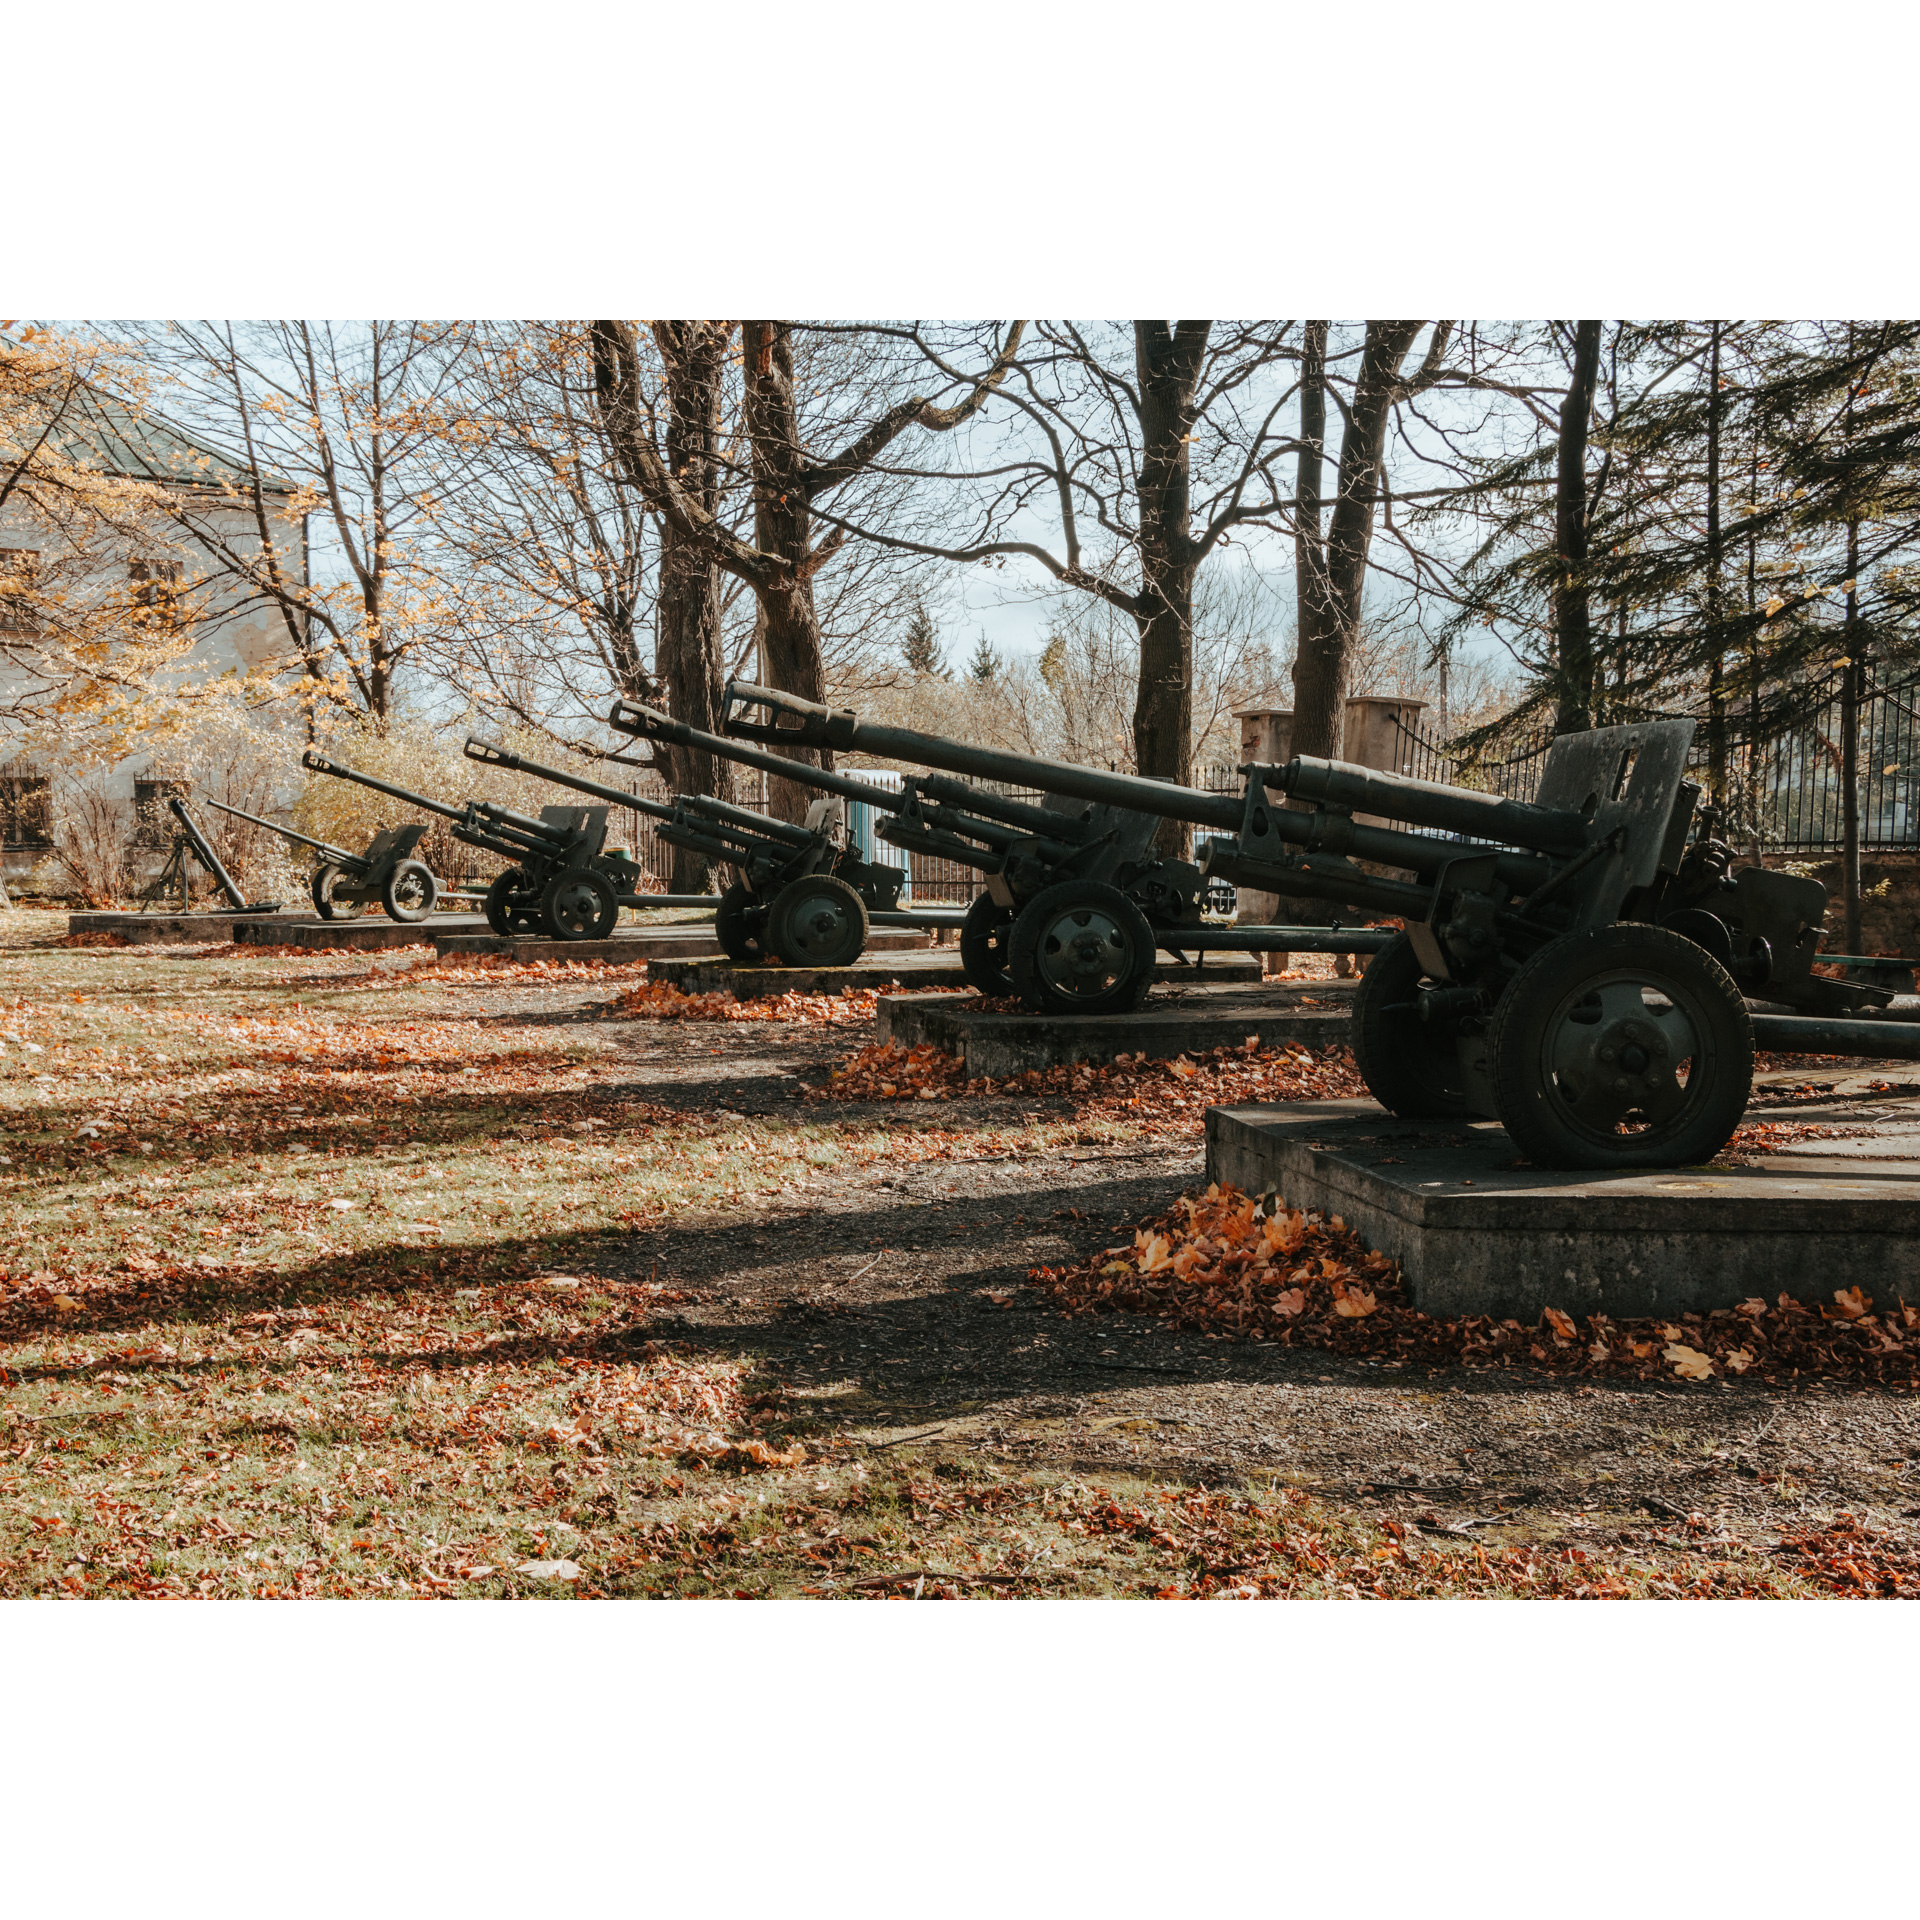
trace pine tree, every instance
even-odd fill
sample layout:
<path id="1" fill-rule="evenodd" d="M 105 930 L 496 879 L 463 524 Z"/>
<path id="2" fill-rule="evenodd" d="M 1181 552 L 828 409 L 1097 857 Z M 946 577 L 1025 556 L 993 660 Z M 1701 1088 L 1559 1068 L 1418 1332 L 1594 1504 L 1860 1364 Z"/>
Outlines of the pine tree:
<path id="1" fill-rule="evenodd" d="M 923 602 L 916 598 L 906 627 L 901 649 L 905 665 L 916 678 L 950 678 L 937 626 Z"/>
<path id="2" fill-rule="evenodd" d="M 968 664 L 970 679 L 981 685 L 991 684 L 998 676 L 1003 663 L 1000 656 L 991 646 L 983 629 L 974 652 Z"/>

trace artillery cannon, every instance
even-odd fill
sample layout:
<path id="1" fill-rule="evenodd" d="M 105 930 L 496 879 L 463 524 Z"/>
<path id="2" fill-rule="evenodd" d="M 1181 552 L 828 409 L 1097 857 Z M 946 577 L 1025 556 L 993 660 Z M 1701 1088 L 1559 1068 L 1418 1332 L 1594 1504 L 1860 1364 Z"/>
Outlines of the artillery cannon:
<path id="1" fill-rule="evenodd" d="M 1200 923 L 1206 883 L 1191 864 L 1159 861 L 1148 851 L 1160 817 L 1129 809 L 1050 799 L 1038 806 L 937 774 L 912 777 L 899 792 L 699 731 L 638 703 L 622 701 L 608 715 L 611 726 L 644 739 L 694 748 L 871 806 L 881 816 L 875 833 L 890 844 L 980 870 L 987 888 L 963 914 L 895 916 L 902 923 L 959 925 L 961 963 L 968 982 L 985 995 L 1000 996 L 1014 991 L 1007 939 L 1018 907 L 1071 874 L 1117 875 L 1161 938 L 1174 951 L 1246 950 L 1377 951 L 1391 935 L 1363 930 L 1219 928 Z M 954 746 L 928 736 L 878 728 L 892 740 Z M 871 750 L 891 757 L 926 759 L 890 746 Z M 905 875 L 899 868 L 877 868 L 892 877 L 895 895 Z M 1100 1010 L 1083 999 L 1059 1010 Z M 765 923 L 771 927 L 780 917 L 777 900 Z"/>
<path id="2" fill-rule="evenodd" d="M 1535 800 L 1524 802 L 1301 755 L 1284 766 L 1246 766 L 1241 795 L 1216 794 L 863 725 L 855 717 L 760 687 L 728 686 L 726 727 L 748 739 L 888 754 L 986 777 L 1029 782 L 1094 805 L 1136 809 L 1215 830 L 1202 872 L 1277 893 L 1350 902 L 1404 922 L 1361 979 L 1351 1016 L 1354 1057 L 1373 1097 L 1402 1117 L 1495 1117 L 1536 1166 L 1621 1168 L 1696 1163 L 1713 1157 L 1734 1133 L 1750 1093 L 1756 1041 L 1781 1052 L 1920 1053 L 1920 1026 L 1845 1016 L 1889 1005 L 1887 991 L 1813 975 L 1827 899 L 1819 882 L 1751 867 L 1740 871 L 1686 770 L 1694 723 L 1684 720 L 1597 729 L 1553 741 Z M 1145 993 L 1153 935 L 1128 895 L 1105 878 L 1073 878 L 1033 898 L 1014 921 L 1010 943 L 1016 979 L 1070 1003 L 1079 981 L 1101 1002 Z M 1807 1017 L 1754 1017 L 1746 996 Z M 1413 830 L 1354 818 L 1409 821 Z"/>
<path id="3" fill-rule="evenodd" d="M 531 775 L 635 809 L 658 822 L 658 838 L 732 867 L 737 878 L 716 900 L 701 898 L 715 909 L 715 934 L 730 959 L 747 964 L 778 955 L 792 965 L 843 966 L 860 957 L 872 924 L 927 926 L 957 922 L 958 916 L 898 911 L 897 901 L 906 874 L 898 868 L 868 861 L 847 834 L 844 800 L 880 791 L 845 782 L 810 807 L 805 824 L 785 823 L 711 796 L 679 795 L 669 803 L 648 800 L 475 739 L 466 741 L 467 757 Z M 636 734 L 642 727 L 622 725 L 622 714 L 645 714 L 671 727 L 664 717 L 622 701 L 614 708 L 614 724 Z"/>
<path id="4" fill-rule="evenodd" d="M 324 921 L 350 920 L 361 916 L 372 901 L 379 900 L 390 919 L 415 925 L 429 918 L 440 895 L 439 882 L 427 866 L 412 856 L 427 828 L 419 822 L 379 831 L 359 855 L 210 799 L 206 804 L 316 852 L 320 859 L 310 880 L 310 892 L 316 911 Z"/>
<path id="5" fill-rule="evenodd" d="M 604 938 L 612 933 L 621 905 L 663 904 L 659 896 L 642 896 L 637 890 L 644 871 L 626 856 L 605 850 L 608 807 L 545 807 L 536 820 L 493 802 L 469 800 L 456 808 L 309 751 L 302 756 L 308 770 L 352 781 L 450 821 L 453 838 L 513 862 L 489 886 L 483 909 L 490 926 L 498 935 L 541 932 L 566 940 Z"/>

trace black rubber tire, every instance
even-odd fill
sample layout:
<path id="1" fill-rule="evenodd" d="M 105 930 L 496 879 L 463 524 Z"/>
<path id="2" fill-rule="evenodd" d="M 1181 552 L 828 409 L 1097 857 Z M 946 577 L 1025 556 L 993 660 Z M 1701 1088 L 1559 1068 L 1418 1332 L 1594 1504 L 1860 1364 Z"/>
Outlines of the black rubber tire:
<path id="1" fill-rule="evenodd" d="M 790 967 L 831 968 L 852 965 L 864 951 L 870 931 L 865 900 L 846 882 L 830 875 L 816 874 L 791 881 L 776 894 L 767 913 L 766 944 Z"/>
<path id="2" fill-rule="evenodd" d="M 1554 939 L 1530 959 L 1501 996 L 1489 1031 L 1489 1068 L 1497 1113 L 1520 1152 L 1538 1168 L 1623 1169 L 1701 1165 L 1724 1148 L 1743 1116 L 1751 1091 L 1754 1045 L 1751 1021 L 1739 989 L 1723 967 L 1693 941 L 1659 926 L 1619 922 Z M 1625 1104 L 1643 1090 L 1652 1097 L 1645 1106 Z M 1665 1011 L 1646 1000 L 1649 990 L 1665 998 Z M 1676 1076 L 1683 1062 L 1689 1066 L 1684 1084 Z M 1677 1017 L 1680 1029 L 1663 1031 Z"/>
<path id="3" fill-rule="evenodd" d="M 1408 935 L 1400 933 L 1372 957 L 1354 993 L 1349 1035 L 1357 1068 L 1371 1095 L 1388 1111 L 1402 1118 L 1456 1118 L 1471 1112 L 1457 1052 L 1457 1027 L 1453 1021 L 1427 1022 L 1418 1017 L 1417 996 L 1425 975 Z"/>
<path id="4" fill-rule="evenodd" d="M 570 867 L 552 876 L 543 892 L 540 909 L 542 923 L 550 937 L 566 941 L 603 940 L 611 936 L 618 921 L 619 899 L 609 879 L 592 868 Z"/>
<path id="5" fill-rule="evenodd" d="M 437 879 L 422 862 L 406 860 L 395 864 L 382 888 L 382 902 L 388 917 L 403 924 L 418 924 L 428 919 L 437 903 L 439 889 Z"/>
<path id="6" fill-rule="evenodd" d="M 486 895 L 483 910 L 489 926 L 496 936 L 505 938 L 536 933 L 540 930 L 539 901 L 534 891 L 531 877 L 520 867 L 509 867 L 493 879 Z"/>
<path id="7" fill-rule="evenodd" d="M 763 964 L 769 956 L 765 935 L 767 909 L 747 888 L 736 882 L 722 891 L 715 914 L 715 936 L 728 958 L 737 965 Z"/>
<path id="8" fill-rule="evenodd" d="M 344 880 L 351 884 L 351 879 L 334 863 L 324 863 L 314 873 L 309 890 L 318 915 L 325 921 L 351 921 L 365 914 L 367 904 L 364 900 L 352 901 L 334 898 L 334 886 Z"/>
<path id="9" fill-rule="evenodd" d="M 1009 941 L 1010 970 L 1015 990 L 1029 1009 L 1060 1015 L 1103 1015 L 1133 1011 L 1142 1003 L 1152 983 L 1156 956 L 1155 936 L 1140 908 L 1114 886 L 1098 882 L 1069 879 L 1042 890 L 1016 915 Z M 1065 933 L 1070 926 L 1089 941 L 1078 964 L 1069 960 Z"/>
<path id="10" fill-rule="evenodd" d="M 967 982 L 985 997 L 1006 997 L 1014 992 L 1009 955 L 1014 912 L 983 892 L 969 906 L 958 940 L 959 959 Z"/>

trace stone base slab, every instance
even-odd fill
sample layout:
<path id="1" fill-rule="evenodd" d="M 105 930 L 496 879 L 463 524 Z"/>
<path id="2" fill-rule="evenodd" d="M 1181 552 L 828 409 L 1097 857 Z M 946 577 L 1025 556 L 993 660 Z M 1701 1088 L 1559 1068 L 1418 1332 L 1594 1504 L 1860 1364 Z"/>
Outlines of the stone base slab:
<path id="1" fill-rule="evenodd" d="M 1315 1049 L 1347 1042 L 1352 988 L 1345 983 L 1316 983 L 1307 988 L 1186 987 L 1151 999 L 1135 1013 L 1111 1016 L 1055 1016 L 991 1011 L 974 1002 L 931 996 L 900 996 L 880 1000 L 877 1023 L 880 1038 L 908 1045 L 933 1044 L 964 1059 L 969 1077 L 1003 1078 L 1022 1071 L 1071 1064 L 1109 1064 L 1121 1053 L 1164 1058 L 1199 1054 L 1223 1045 L 1241 1046 L 1252 1036 L 1267 1045 L 1294 1043 Z"/>
<path id="2" fill-rule="evenodd" d="M 914 989 L 966 987 L 966 977 L 951 945 L 874 957 L 881 936 L 874 935 L 864 958 L 849 966 L 830 968 L 790 967 L 776 964 L 742 965 L 725 959 L 693 958 L 656 961 L 650 976 L 689 994 L 729 991 L 739 1001 L 790 993 L 823 994 L 894 987 Z"/>
<path id="3" fill-rule="evenodd" d="M 1402 1122 L 1366 1100 L 1211 1109 L 1207 1116 L 1207 1175 L 1252 1193 L 1276 1190 L 1290 1206 L 1342 1217 L 1369 1246 L 1399 1261 L 1415 1306 L 1441 1316 L 1488 1314 L 1531 1322 L 1549 1305 L 1573 1315 L 1662 1316 L 1732 1307 L 1752 1296 L 1830 1301 L 1836 1289 L 1856 1285 L 1883 1303 L 1896 1296 L 1920 1305 L 1920 1100 L 1897 1097 L 1866 1111 L 1852 1104 L 1755 1110 L 1754 1119 L 1872 1129 L 1864 1138 L 1789 1141 L 1737 1169 L 1681 1168 L 1611 1174 L 1547 1172 L 1519 1165 L 1510 1139 L 1495 1122 Z"/>
<path id="4" fill-rule="evenodd" d="M 286 945 L 320 949 L 376 950 L 425 944 L 444 933 L 486 927 L 482 916 L 466 914 L 436 915 L 422 924 L 405 925 L 376 914 L 352 921 L 323 921 L 309 911 L 273 915 L 212 913 L 167 914 L 122 912 L 87 912 L 68 915 L 68 934 L 114 933 L 134 944 L 198 944 L 228 940 L 241 945 Z"/>

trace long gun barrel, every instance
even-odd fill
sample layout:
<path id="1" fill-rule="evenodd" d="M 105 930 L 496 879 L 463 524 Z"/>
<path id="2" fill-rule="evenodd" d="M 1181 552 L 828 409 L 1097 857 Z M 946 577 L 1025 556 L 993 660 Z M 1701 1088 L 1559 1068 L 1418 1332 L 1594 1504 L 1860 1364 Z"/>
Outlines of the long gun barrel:
<path id="1" fill-rule="evenodd" d="M 342 778 L 400 800 L 407 804 L 462 824 L 468 823 L 472 816 L 471 802 L 467 807 L 456 807 L 427 797 L 359 770 L 336 763 L 310 748 L 302 755 L 302 765 L 311 771 Z"/>
<path id="2" fill-rule="evenodd" d="M 203 804 L 272 832 L 291 842 L 313 849 L 321 854 L 329 863 L 351 868 L 363 864 L 359 856 L 236 808 L 208 799 Z"/>
<path id="3" fill-rule="evenodd" d="M 767 687 L 730 682 L 726 691 L 726 729 L 738 737 L 916 762 L 977 780 L 998 780 L 1233 833 L 1247 816 L 1245 798 L 1046 760 L 993 747 L 975 747 L 916 730 L 871 724 L 852 714 Z M 1339 761 L 1303 757 L 1263 771 L 1263 785 L 1301 798 L 1419 822 L 1422 826 L 1540 851 L 1571 852 L 1587 844 L 1586 820 L 1576 812 L 1380 774 Z M 1347 825 L 1331 848 L 1325 821 L 1314 835 L 1323 848 L 1424 872 L 1458 853 L 1415 833 Z M 1309 846 L 1308 814 L 1287 814 L 1274 823 L 1284 836 Z M 766 721 L 746 718 L 755 706 L 768 710 Z"/>
<path id="4" fill-rule="evenodd" d="M 655 742 L 665 742 L 699 750 L 896 814 L 909 809 L 913 791 L 896 791 L 743 745 L 740 741 L 708 734 L 637 702 L 621 701 L 610 711 L 609 722 L 615 729 Z M 1085 838 L 1085 829 L 1072 815 L 1055 813 L 981 790 L 963 781 L 936 777 L 916 779 L 911 785 L 942 803 L 1019 830 L 1071 843 Z M 1002 848 L 1010 836 L 991 833 L 973 836 Z M 952 820 L 955 830 L 969 832 L 969 825 Z"/>
<path id="5" fill-rule="evenodd" d="M 532 775 L 635 811 L 664 823 L 681 821 L 684 813 L 693 812 L 709 822 L 720 822 L 763 837 L 770 835 L 796 845 L 807 843 L 809 836 L 801 829 L 774 822 L 750 810 L 707 796 L 681 796 L 677 805 L 650 800 L 568 771 L 552 767 L 492 744 L 469 737 L 464 749 L 468 759 Z"/>
<path id="6" fill-rule="evenodd" d="M 541 849 L 559 848 L 566 837 L 550 825 L 493 802 L 469 800 L 462 808 L 438 801 L 359 770 L 338 764 L 310 749 L 303 756 L 302 764 L 311 770 L 352 781 L 454 822 L 454 838 L 502 851 L 513 852 L 515 843 Z M 621 804 L 629 804 L 632 796 L 622 796 Z"/>
<path id="7" fill-rule="evenodd" d="M 781 755 L 758 751 L 735 740 L 713 735 L 691 727 L 639 702 L 620 701 L 612 708 L 607 721 L 615 729 L 652 742 L 663 742 L 705 752 L 890 812 L 899 812 L 905 804 L 905 796 L 889 789 L 793 761 Z"/>
<path id="8" fill-rule="evenodd" d="M 664 821 L 674 818 L 674 808 L 562 769 L 554 768 L 495 744 L 468 737 L 464 749 L 466 757 L 482 764 L 519 772 L 585 793 L 652 818 Z"/>

